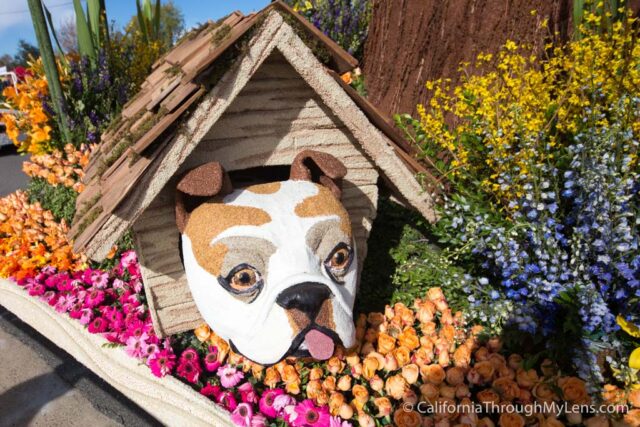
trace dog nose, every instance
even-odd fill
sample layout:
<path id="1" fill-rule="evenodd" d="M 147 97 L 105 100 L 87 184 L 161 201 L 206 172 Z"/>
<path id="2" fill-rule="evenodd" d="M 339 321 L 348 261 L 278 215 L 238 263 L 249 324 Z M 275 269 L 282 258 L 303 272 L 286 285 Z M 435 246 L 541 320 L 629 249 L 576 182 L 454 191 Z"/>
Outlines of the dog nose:
<path id="1" fill-rule="evenodd" d="M 298 309 L 304 313 L 313 321 L 316 317 L 324 301 L 331 297 L 331 292 L 327 286 L 321 283 L 309 282 L 304 282 L 290 287 L 282 292 L 276 299 L 276 303 L 285 309 Z"/>

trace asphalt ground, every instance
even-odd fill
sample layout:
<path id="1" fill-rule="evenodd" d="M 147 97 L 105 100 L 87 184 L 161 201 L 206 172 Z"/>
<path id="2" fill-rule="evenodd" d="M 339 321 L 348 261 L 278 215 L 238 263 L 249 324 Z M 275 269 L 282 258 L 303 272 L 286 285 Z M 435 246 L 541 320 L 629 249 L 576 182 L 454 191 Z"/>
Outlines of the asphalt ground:
<path id="1" fill-rule="evenodd" d="M 0 427 L 11 426 L 62 426 L 66 427 L 85 426 L 99 427 L 116 426 L 154 426 L 160 424 L 151 416 L 47 339 L 4 308 L 0 299 Z M 0 151 L 0 195 L 5 195 L 27 185 L 27 177 L 21 170 L 22 162 L 27 158 L 17 154 L 13 148 L 3 147 Z"/>

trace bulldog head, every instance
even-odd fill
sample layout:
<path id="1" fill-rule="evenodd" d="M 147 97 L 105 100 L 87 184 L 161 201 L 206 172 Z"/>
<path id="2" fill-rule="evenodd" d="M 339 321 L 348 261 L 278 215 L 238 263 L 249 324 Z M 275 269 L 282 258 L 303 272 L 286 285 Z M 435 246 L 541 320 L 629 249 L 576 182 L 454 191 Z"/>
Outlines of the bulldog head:
<path id="1" fill-rule="evenodd" d="M 357 279 L 356 253 L 348 214 L 339 201 L 341 179 L 346 173 L 345 166 L 331 155 L 313 151 L 303 151 L 293 161 L 289 180 L 251 186 L 233 191 L 228 177 L 218 163 L 208 163 L 186 173 L 177 184 L 176 219 L 181 235 L 184 265 L 189 286 L 197 306 L 204 319 L 217 334 L 228 341 L 234 350 L 255 362 L 267 365 L 276 363 L 287 356 L 311 357 L 322 360 L 332 357 L 336 343 L 350 348 L 356 340 L 352 315 Z"/>

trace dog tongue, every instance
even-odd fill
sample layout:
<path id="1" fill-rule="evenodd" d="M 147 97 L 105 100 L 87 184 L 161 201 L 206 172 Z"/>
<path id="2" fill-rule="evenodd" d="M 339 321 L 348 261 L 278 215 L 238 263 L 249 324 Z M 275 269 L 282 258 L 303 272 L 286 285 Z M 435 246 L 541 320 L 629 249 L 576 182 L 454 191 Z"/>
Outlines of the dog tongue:
<path id="1" fill-rule="evenodd" d="M 332 339 L 325 334 L 312 328 L 305 336 L 305 342 L 312 357 L 318 360 L 327 360 L 333 355 L 334 349 L 334 343 Z"/>

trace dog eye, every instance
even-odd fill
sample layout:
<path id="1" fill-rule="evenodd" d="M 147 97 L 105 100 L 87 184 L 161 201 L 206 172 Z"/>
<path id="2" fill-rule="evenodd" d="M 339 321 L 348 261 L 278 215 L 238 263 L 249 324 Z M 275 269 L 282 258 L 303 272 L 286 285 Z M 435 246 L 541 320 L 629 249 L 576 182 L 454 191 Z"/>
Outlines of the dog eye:
<path id="1" fill-rule="evenodd" d="M 241 269 L 236 271 L 231 277 L 229 281 L 231 287 L 239 291 L 243 291 L 249 289 L 255 285 L 259 280 L 259 276 L 258 272 L 254 269 L 250 267 L 245 267 Z"/>
<path id="2" fill-rule="evenodd" d="M 344 243 L 339 243 L 334 249 L 326 260 L 325 262 L 325 266 L 328 272 L 334 279 L 338 276 L 345 274 L 353 258 L 353 252 L 351 248 Z"/>

